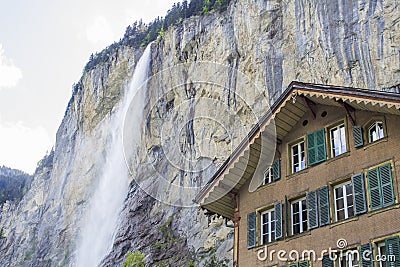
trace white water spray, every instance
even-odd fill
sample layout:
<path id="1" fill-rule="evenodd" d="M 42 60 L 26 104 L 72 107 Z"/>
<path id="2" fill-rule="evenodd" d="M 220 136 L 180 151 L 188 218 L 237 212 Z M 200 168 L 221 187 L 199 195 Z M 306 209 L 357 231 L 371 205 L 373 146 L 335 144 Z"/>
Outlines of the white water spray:
<path id="1" fill-rule="evenodd" d="M 141 92 L 145 91 L 141 87 L 147 79 L 151 56 L 150 44 L 144 52 L 136 67 L 129 87 L 123 98 L 121 105 L 113 116 L 111 124 L 111 135 L 110 142 L 107 146 L 108 150 L 99 183 L 90 201 L 89 206 L 84 218 L 80 238 L 78 241 L 76 259 L 76 266 L 81 267 L 93 267 L 98 266 L 105 256 L 109 253 L 113 243 L 115 231 L 117 227 L 119 215 L 123 207 L 124 200 L 128 192 L 129 176 L 129 172 L 125 160 L 123 152 L 123 123 L 124 117 L 139 88 Z M 137 125 L 141 125 L 141 116 L 144 104 L 137 107 L 135 118 L 139 121 L 131 122 Z M 137 127 L 139 132 L 141 127 Z M 135 135 L 140 137 L 140 134 Z"/>

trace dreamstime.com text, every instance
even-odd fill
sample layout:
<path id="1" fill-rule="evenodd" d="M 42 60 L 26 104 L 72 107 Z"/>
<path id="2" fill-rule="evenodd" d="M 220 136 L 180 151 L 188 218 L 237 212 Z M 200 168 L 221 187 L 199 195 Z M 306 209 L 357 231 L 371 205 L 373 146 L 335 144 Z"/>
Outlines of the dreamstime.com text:
<path id="1" fill-rule="evenodd" d="M 330 247 L 321 251 L 322 252 L 318 253 L 314 250 L 302 250 L 304 251 L 292 250 L 288 251 L 284 250 L 275 250 L 273 249 L 269 250 L 267 245 L 257 250 L 257 257 L 259 261 L 268 261 L 272 262 L 276 260 L 283 262 L 302 261 L 306 260 L 314 262 L 323 260 L 324 256 L 329 256 L 329 260 L 335 261 L 341 258 L 350 258 L 359 261 L 360 259 L 363 261 L 391 262 L 396 261 L 396 255 L 373 255 L 372 251 L 367 249 L 361 253 L 358 249 L 342 250 L 347 247 L 347 243 L 345 239 L 340 239 L 336 242 L 338 246 L 334 249 Z"/>

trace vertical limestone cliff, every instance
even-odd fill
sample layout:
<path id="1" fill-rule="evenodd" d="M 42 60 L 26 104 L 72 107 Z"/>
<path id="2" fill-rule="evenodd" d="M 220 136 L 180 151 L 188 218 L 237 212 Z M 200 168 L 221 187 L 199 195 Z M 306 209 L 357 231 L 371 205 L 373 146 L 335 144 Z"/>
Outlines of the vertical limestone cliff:
<path id="1" fill-rule="evenodd" d="M 213 255 L 231 262 L 232 246 L 232 230 L 222 218 L 205 216 L 203 211 L 196 207 L 182 207 L 181 203 L 165 204 L 176 201 L 176 196 L 186 198 L 184 186 L 200 186 L 206 182 L 253 126 L 256 117 L 267 111 L 266 97 L 272 103 L 292 80 L 317 83 L 350 86 L 379 90 L 400 91 L 400 3 L 395 0 L 380 1 L 376 0 L 234 0 L 223 14 L 214 12 L 183 20 L 181 24 L 170 28 L 152 46 L 151 74 L 145 99 L 146 103 L 142 128 L 143 132 L 134 159 L 135 175 L 131 182 L 111 251 L 103 261 L 103 266 L 119 266 L 126 252 L 137 249 L 145 253 L 149 266 L 185 266 L 191 260 L 203 263 Z M 136 64 L 142 53 L 142 48 L 135 49 L 122 45 L 112 50 L 107 60 L 86 71 L 80 81 L 75 85 L 72 97 L 58 132 L 54 152 L 45 158 L 37 169 L 31 188 L 18 205 L 9 203 L 3 206 L 0 216 L 0 224 L 5 236 L 0 238 L 0 266 L 66 266 L 73 265 L 79 231 L 89 200 L 95 190 L 109 147 L 111 116 L 119 106 Z M 160 191 L 165 192 L 163 202 L 150 196 L 160 196 Z M 168 183 L 156 183 L 162 176 Z M 164 135 L 166 130 L 177 135 Z M 169 150 L 180 152 L 168 154 Z"/>

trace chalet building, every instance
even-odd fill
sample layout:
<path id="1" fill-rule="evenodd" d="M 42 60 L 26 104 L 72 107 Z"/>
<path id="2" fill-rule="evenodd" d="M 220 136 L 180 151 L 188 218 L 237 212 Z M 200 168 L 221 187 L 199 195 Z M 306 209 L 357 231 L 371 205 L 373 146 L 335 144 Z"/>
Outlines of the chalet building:
<path id="1" fill-rule="evenodd" d="M 400 251 L 399 247 L 400 225 L 399 185 L 400 169 L 400 94 L 377 91 L 293 82 L 233 153 L 196 197 L 195 201 L 208 211 L 232 220 L 235 226 L 234 245 L 234 266 L 247 267 L 259 266 L 318 267 L 400 267 Z M 267 133 L 274 124 L 275 134 Z M 274 147 L 265 153 L 263 147 Z M 256 172 L 257 166 L 261 166 L 262 172 Z M 259 181 L 254 189 L 254 181 Z M 226 194 L 220 194 L 230 188 Z"/>

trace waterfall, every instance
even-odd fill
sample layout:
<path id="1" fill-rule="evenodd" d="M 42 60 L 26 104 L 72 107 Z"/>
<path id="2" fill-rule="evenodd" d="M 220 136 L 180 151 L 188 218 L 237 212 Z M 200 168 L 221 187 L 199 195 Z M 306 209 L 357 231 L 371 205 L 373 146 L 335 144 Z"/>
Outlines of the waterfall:
<path id="1" fill-rule="evenodd" d="M 129 172 L 125 160 L 123 152 L 123 122 L 127 111 L 132 101 L 140 99 L 144 102 L 144 96 L 140 95 L 144 92 L 142 85 L 147 81 L 151 55 L 150 43 L 146 49 L 136 66 L 132 79 L 119 108 L 112 116 L 110 125 L 110 131 L 111 137 L 107 146 L 108 150 L 97 188 L 90 200 L 88 208 L 84 216 L 81 230 L 77 245 L 76 256 L 76 266 L 89 267 L 94 266 L 98 266 L 102 260 L 111 250 L 114 239 L 115 231 L 118 225 L 118 221 L 119 215 L 123 207 L 124 200 L 128 192 L 129 178 Z M 135 114 L 136 121 L 132 123 L 136 125 L 141 125 L 144 103 L 136 107 Z M 141 131 L 141 127 L 136 127 L 137 131 Z M 140 136 L 137 132 L 134 136 Z M 136 97 L 138 93 L 140 98 Z"/>

